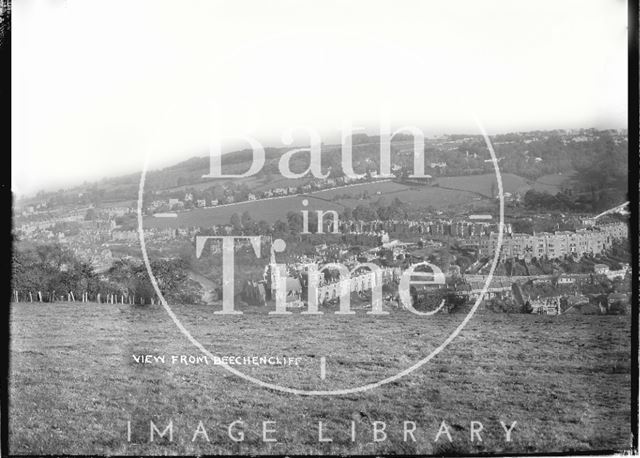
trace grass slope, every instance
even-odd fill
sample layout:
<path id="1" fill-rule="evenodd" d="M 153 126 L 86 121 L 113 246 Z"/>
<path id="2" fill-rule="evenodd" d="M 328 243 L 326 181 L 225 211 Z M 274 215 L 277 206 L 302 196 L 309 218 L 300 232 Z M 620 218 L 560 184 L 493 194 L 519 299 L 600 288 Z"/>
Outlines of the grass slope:
<path id="1" fill-rule="evenodd" d="M 310 211 L 323 210 L 334 210 L 340 212 L 347 206 L 353 208 L 361 204 L 368 205 L 384 197 L 389 205 L 396 197 L 415 208 L 435 207 L 443 209 L 468 205 L 472 196 L 468 190 L 456 190 L 425 186 L 411 186 L 389 181 L 362 184 L 317 192 L 304 195 L 243 202 L 210 208 L 200 208 L 178 213 L 177 218 L 167 218 L 145 217 L 144 226 L 151 228 L 172 228 L 210 225 L 215 224 L 228 224 L 233 213 L 241 214 L 247 210 L 255 221 L 263 220 L 272 223 L 279 219 L 285 221 L 287 212 L 291 211 L 298 212 L 305 209 Z M 303 208 L 302 199 L 308 199 L 310 204 Z M 365 198 L 361 197 L 365 191 L 370 195 Z"/>
<path id="2" fill-rule="evenodd" d="M 630 384 L 630 332 L 627 317 L 476 315 L 453 343 L 424 367 L 394 383 L 364 393 L 332 397 L 301 397 L 259 388 L 213 365 L 135 364 L 132 354 L 197 355 L 197 351 L 178 331 L 162 309 L 110 304 L 12 304 L 10 386 L 10 447 L 12 454 L 297 454 L 472 453 L 477 452 L 516 453 L 628 448 L 630 443 L 629 412 Z M 237 355 L 286 355 L 303 357 L 299 368 L 288 369 L 269 367 L 254 368 L 252 372 L 263 379 L 309 388 L 333 388 L 376 379 L 407 367 L 431 349 L 463 318 L 459 315 L 444 315 L 423 319 L 400 313 L 385 317 L 339 316 L 273 318 L 263 314 L 221 317 L 205 307 L 176 307 L 176 313 L 200 341 L 214 352 Z M 174 441 L 148 443 L 149 419 L 163 429 L 171 418 L 174 425 Z M 240 418 L 245 422 L 246 441 L 234 443 L 226 435 L 227 424 Z M 277 443 L 261 442 L 261 421 L 276 420 Z M 481 421 L 485 427 L 482 444 L 469 442 L 469 421 Z M 388 440 L 373 443 L 371 422 L 386 421 Z M 402 441 L 402 421 L 417 422 L 416 443 Z M 435 444 L 433 440 L 443 419 L 452 427 L 453 445 L 443 437 Z M 506 444 L 499 421 L 518 422 L 511 442 Z M 191 439 L 200 419 L 204 424 L 211 442 Z M 323 422 L 332 443 L 317 443 L 317 421 Z M 327 356 L 327 379 L 319 378 L 319 356 Z M 359 437 L 353 444 L 348 437 L 351 421 L 355 421 Z M 133 429 L 132 441 L 127 443 L 126 426 L 130 419 Z"/>
<path id="3" fill-rule="evenodd" d="M 483 175 L 477 175 L 450 177 L 441 177 L 436 180 L 440 186 L 473 192 L 491 198 L 495 197 L 498 193 L 498 188 L 497 179 L 495 174 L 485 174 Z M 501 175 L 502 183 L 504 192 L 508 192 L 512 193 L 519 192 L 523 194 L 527 190 L 531 188 L 526 179 L 514 174 L 505 173 Z M 492 193 L 492 186 L 494 192 Z"/>

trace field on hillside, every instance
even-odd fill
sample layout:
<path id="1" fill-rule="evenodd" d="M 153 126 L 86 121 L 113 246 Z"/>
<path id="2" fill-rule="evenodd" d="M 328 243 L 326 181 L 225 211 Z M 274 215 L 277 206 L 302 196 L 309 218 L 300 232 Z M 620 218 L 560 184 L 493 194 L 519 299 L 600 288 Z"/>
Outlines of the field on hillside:
<path id="1" fill-rule="evenodd" d="M 174 228 L 228 223 L 233 213 L 241 214 L 247 210 L 255 221 L 263 220 L 272 223 L 279 219 L 284 221 L 288 211 L 298 212 L 306 208 L 311 211 L 320 210 L 334 210 L 341 212 L 345 206 L 353 208 L 361 204 L 373 203 L 384 197 L 389 205 L 396 198 L 414 208 L 455 209 L 459 210 L 486 206 L 486 200 L 491 194 L 491 187 L 495 180 L 495 175 L 473 175 L 462 177 L 442 177 L 437 179 L 438 186 L 413 186 L 391 181 L 382 181 L 355 185 L 316 192 L 306 195 L 268 199 L 259 201 L 250 201 L 210 208 L 200 208 L 178 213 L 177 218 L 161 218 L 149 217 L 145 218 L 145 227 L 169 227 Z M 527 186 L 524 179 L 515 175 L 506 174 L 502 177 L 505 192 L 522 191 Z M 304 198 L 310 200 L 307 207 L 301 206 Z M 368 197 L 362 198 L 364 192 L 368 193 Z M 288 185 L 283 182 L 282 186 Z"/>
<path id="2" fill-rule="evenodd" d="M 468 192 L 449 190 L 426 186 L 422 187 L 411 187 L 401 184 L 390 182 L 372 183 L 326 191 L 321 191 L 303 195 L 256 201 L 250 201 L 210 208 L 201 208 L 178 213 L 176 218 L 165 218 L 147 217 L 144 221 L 145 227 L 168 227 L 175 228 L 180 227 L 203 226 L 215 224 L 227 224 L 234 213 L 243 214 L 246 210 L 255 221 L 265 220 L 270 223 L 280 220 L 286 221 L 286 216 L 289 211 L 299 212 L 306 209 L 312 212 L 318 210 L 326 211 L 331 210 L 342 212 L 346 206 L 354 208 L 362 204 L 367 205 L 377 201 L 382 197 L 386 198 L 389 205 L 396 197 L 413 208 L 423 208 L 432 207 L 438 209 L 442 209 L 469 204 L 470 196 Z M 363 199 L 359 196 L 365 191 L 369 193 L 369 197 Z M 308 206 L 304 207 L 302 203 L 303 199 L 308 199 Z M 334 200 L 336 194 L 341 198 Z M 345 194 L 350 197 L 344 199 Z"/>
<path id="3" fill-rule="evenodd" d="M 298 212 L 304 209 L 311 211 L 320 210 L 334 210 L 340 212 L 350 204 L 332 200 L 336 193 L 341 194 L 360 194 L 366 191 L 379 198 L 375 193 L 379 190 L 385 193 L 408 189 L 406 186 L 390 182 L 381 182 L 356 185 L 333 190 L 322 191 L 306 195 L 273 198 L 265 200 L 240 202 L 233 204 L 207 208 L 199 208 L 184 212 L 179 212 L 177 218 L 165 218 L 147 217 L 144 221 L 145 227 L 169 227 L 174 228 L 218 224 L 227 224 L 234 213 L 241 214 L 247 210 L 255 221 L 265 220 L 270 223 L 280 220 L 286 221 L 286 214 L 290 211 Z M 307 207 L 303 207 L 302 203 L 303 199 L 308 199 L 309 203 Z"/>
<path id="4" fill-rule="evenodd" d="M 563 185 L 570 181 L 572 176 L 573 176 L 574 172 L 570 172 L 563 174 L 555 174 L 545 175 L 538 178 L 534 183 L 533 187 L 536 191 L 543 192 L 548 192 L 552 194 L 555 194 L 561 191 Z"/>
<path id="5" fill-rule="evenodd" d="M 503 315 L 485 313 L 474 316 L 462 333 L 439 355 L 417 371 L 390 384 L 361 393 L 329 397 L 297 396 L 261 388 L 214 365 L 169 364 L 171 355 L 200 355 L 180 333 L 161 307 L 144 308 L 125 305 L 52 303 L 11 305 L 10 420 L 9 448 L 13 454 L 283 454 L 468 453 L 472 452 L 515 453 L 616 449 L 630 448 L 630 329 L 628 317 Z M 407 367 L 439 343 L 463 318 L 459 315 L 438 315 L 425 319 L 399 312 L 385 317 L 327 315 L 275 317 L 256 312 L 239 316 L 212 315 L 212 308 L 176 306 L 175 311 L 185 325 L 214 355 L 300 356 L 300 367 L 255 367 L 249 372 L 262 379 L 312 389 L 329 389 L 372 380 Z M 150 419 L 162 430 L 172 420 L 174 438 L 148 443 Z M 238 419 L 244 421 L 245 442 L 233 442 L 227 435 L 227 426 Z M 275 421 L 277 443 L 262 442 L 262 421 Z M 385 421 L 388 439 L 373 443 L 373 421 Z M 167 363 L 136 364 L 132 355 L 167 356 Z M 469 441 L 471 420 L 484 424 L 481 443 Z M 416 422 L 415 442 L 403 440 L 403 421 Z M 437 443 L 433 441 L 443 420 L 451 427 L 452 443 L 443 435 Z M 517 422 L 510 442 L 506 442 L 500 422 Z M 332 443 L 318 443 L 318 421 L 323 421 L 325 437 L 333 437 Z M 210 440 L 192 437 L 201 420 Z M 319 358 L 326 357 L 326 380 L 321 379 Z M 352 420 L 357 428 L 356 442 L 349 440 Z M 127 421 L 131 421 L 131 442 L 127 440 Z"/>
<path id="6" fill-rule="evenodd" d="M 450 177 L 439 177 L 437 180 L 439 186 L 464 190 L 492 198 L 498 194 L 498 186 L 495 174 L 485 174 L 483 175 L 477 175 Z M 502 183 L 504 192 L 514 193 L 519 192 L 523 194 L 531 187 L 525 178 L 512 174 L 506 173 L 501 175 Z"/>
<path id="7" fill-rule="evenodd" d="M 337 203 L 354 208 L 362 204 L 375 203 L 383 197 L 386 201 L 386 205 L 390 205 L 397 198 L 402 202 L 413 208 L 422 208 L 433 207 L 439 209 L 444 209 L 461 205 L 468 204 L 471 196 L 468 192 L 445 189 L 429 186 L 412 186 L 397 182 L 388 181 L 382 182 L 365 184 L 348 188 L 341 188 L 313 193 L 310 198 L 331 200 L 338 195 Z M 366 190 L 368 197 L 361 197 Z"/>
<path id="8" fill-rule="evenodd" d="M 144 217 L 144 228 L 171 228 L 214 225 L 215 224 L 228 224 L 233 213 L 241 214 L 247 211 L 255 221 L 263 220 L 272 223 L 278 220 L 286 221 L 286 216 L 289 211 L 299 212 L 305 208 L 310 211 L 321 210 L 335 210 L 340 212 L 344 209 L 342 205 L 317 199 L 310 199 L 307 207 L 302 206 L 303 196 L 275 198 L 264 201 L 249 201 L 209 208 L 199 208 L 178 213 L 176 218 Z"/>
<path id="9" fill-rule="evenodd" d="M 392 199 L 396 197 L 407 203 L 415 206 L 424 207 L 427 198 L 430 205 L 440 208 L 454 207 L 470 203 L 468 198 L 491 198 L 492 191 L 497 195 L 497 182 L 494 174 L 445 177 L 437 177 L 435 182 L 441 189 L 432 189 L 428 187 L 410 186 L 395 182 L 379 182 L 360 184 L 355 186 L 311 193 L 321 199 L 330 199 L 337 195 L 351 194 L 355 198 L 338 200 L 339 206 L 316 208 L 312 209 L 337 209 L 345 205 L 354 207 L 362 203 L 375 202 L 382 196 Z M 179 214 L 179 219 L 173 222 L 150 222 L 150 227 L 178 227 L 202 221 L 211 221 L 215 215 L 220 214 L 223 222 L 227 222 L 228 218 L 235 212 L 247 210 L 270 222 L 283 218 L 279 210 L 301 200 L 301 197 L 278 199 L 283 205 L 276 203 L 273 211 L 258 208 L 261 204 L 253 202 L 242 202 L 231 206 L 212 209 L 197 209 Z M 518 192 L 522 195 L 532 188 L 538 191 L 544 191 L 554 194 L 561 190 L 563 183 L 570 179 L 571 174 L 555 174 L 542 176 L 533 183 L 517 175 L 507 173 L 502 175 L 504 191 L 512 194 Z M 253 177 L 234 180 L 235 182 L 246 184 L 253 192 L 264 191 L 277 187 L 296 187 L 308 182 L 308 178 L 290 179 L 276 176 L 269 180 Z M 230 180 L 211 180 L 204 182 L 174 187 L 165 191 L 187 190 L 187 188 L 200 189 L 229 184 Z M 109 206 L 131 206 L 131 200 L 109 202 Z M 366 190 L 371 196 L 363 201 L 355 197 Z M 270 206 L 276 201 L 270 201 Z"/>

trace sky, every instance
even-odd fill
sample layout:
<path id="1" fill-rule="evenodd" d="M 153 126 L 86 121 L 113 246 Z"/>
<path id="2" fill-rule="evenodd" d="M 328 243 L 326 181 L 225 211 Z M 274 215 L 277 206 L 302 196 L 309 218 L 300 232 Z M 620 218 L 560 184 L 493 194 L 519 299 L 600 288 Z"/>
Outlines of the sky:
<path id="1" fill-rule="evenodd" d="M 388 119 L 393 128 L 415 124 L 428 135 L 457 132 L 478 133 L 474 116 L 492 133 L 541 129 L 596 127 L 626 128 L 627 118 L 627 5 L 621 0 L 461 0 L 201 0 L 19 0 L 12 8 L 12 189 L 21 196 L 141 170 L 148 151 L 152 167 L 168 165 L 196 155 L 206 155 L 211 137 L 222 138 L 224 151 L 246 147 L 240 136 L 250 135 L 266 146 L 285 146 L 281 137 L 288 128 L 313 127 L 328 144 L 340 142 L 339 130 L 346 121 L 375 135 L 381 119 Z M 309 143 L 304 130 L 295 130 L 295 144 Z"/>

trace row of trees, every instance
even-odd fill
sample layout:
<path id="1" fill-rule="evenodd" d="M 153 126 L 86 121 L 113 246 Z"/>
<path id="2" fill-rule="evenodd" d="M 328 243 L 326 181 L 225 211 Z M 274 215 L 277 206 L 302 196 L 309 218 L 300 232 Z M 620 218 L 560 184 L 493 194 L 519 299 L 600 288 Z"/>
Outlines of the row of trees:
<path id="1" fill-rule="evenodd" d="M 31 297 L 37 297 L 40 292 L 44 300 L 48 300 L 54 293 L 57 297 L 71 293 L 78 299 L 86 292 L 92 300 L 99 294 L 103 297 L 112 295 L 136 298 L 136 302 L 149 303 L 156 295 L 145 267 L 140 261 L 132 259 L 123 259 L 116 261 L 108 271 L 100 275 L 96 274 L 90 265 L 78 259 L 70 250 L 59 244 L 48 244 L 30 245 L 22 243 L 15 245 L 12 255 L 12 289 L 22 297 L 31 293 Z M 185 261 L 178 259 L 159 259 L 151 262 L 151 267 L 161 291 L 169 303 L 200 303 L 203 292 L 199 284 L 189 279 L 188 267 Z"/>
<path id="2" fill-rule="evenodd" d="M 234 213 L 230 219 L 230 224 L 236 233 L 244 233 L 258 235 L 283 235 L 289 233 L 300 234 L 303 230 L 303 216 L 301 212 L 289 211 L 286 216 L 286 222 L 279 220 L 272 224 L 263 220 L 255 221 L 249 212 L 245 210 L 242 214 Z M 339 216 L 340 220 L 349 221 L 353 220 L 368 221 L 379 220 L 383 221 L 394 220 L 401 220 L 408 217 L 408 210 L 406 205 L 396 197 L 390 205 L 383 196 L 377 202 L 369 204 L 360 204 L 355 208 L 345 207 Z M 316 234 L 318 217 L 315 211 L 308 211 L 308 231 Z M 332 217 L 328 216 L 324 218 L 324 226 L 333 224 Z"/>
<path id="3" fill-rule="evenodd" d="M 626 190 L 622 189 L 611 188 L 603 189 L 590 186 L 590 191 L 586 193 L 581 193 L 574 196 L 563 192 L 559 192 L 554 195 L 547 192 L 539 192 L 532 189 L 527 191 L 524 196 L 524 207 L 530 210 L 547 210 L 570 211 L 574 210 L 583 211 L 601 211 L 612 207 L 620 203 L 626 199 Z"/>
<path id="4" fill-rule="evenodd" d="M 103 289 L 100 279 L 95 275 L 91 266 L 77 259 L 70 251 L 65 249 L 60 244 L 47 244 L 28 246 L 22 245 L 15 247 L 12 256 L 12 290 L 20 292 L 45 293 L 57 292 L 79 291 L 95 293 Z"/>

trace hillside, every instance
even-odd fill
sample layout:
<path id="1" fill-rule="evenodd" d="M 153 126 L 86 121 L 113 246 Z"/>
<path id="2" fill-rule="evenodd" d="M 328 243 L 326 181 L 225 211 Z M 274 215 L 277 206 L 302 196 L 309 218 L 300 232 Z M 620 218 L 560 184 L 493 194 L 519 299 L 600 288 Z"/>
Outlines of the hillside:
<path id="1" fill-rule="evenodd" d="M 595 207 L 597 202 L 619 201 L 625 198 L 627 186 L 627 141 L 625 132 L 588 130 L 537 132 L 497 135 L 492 138 L 498 158 L 506 192 L 522 194 L 530 188 L 555 194 L 567 186 L 576 187 L 576 193 L 588 194 Z M 425 140 L 425 173 L 432 175 L 440 186 L 473 193 L 480 197 L 494 197 L 497 193 L 493 170 L 483 138 L 478 135 L 452 135 Z M 238 179 L 207 179 L 202 176 L 209 173 L 209 157 L 205 155 L 191 158 L 168 167 L 147 172 L 146 193 L 179 198 L 189 189 L 202 190 L 214 187 L 243 186 L 255 192 L 273 187 L 296 186 L 305 184 L 313 178 L 287 180 L 282 177 L 278 168 L 280 157 L 292 147 L 265 148 L 265 164 L 256 176 Z M 46 202 L 48 207 L 67 205 L 97 205 L 136 200 L 140 174 L 129 174 L 53 193 L 39 193 L 34 199 L 21 200 L 21 205 Z M 353 168 L 356 173 L 380 171 L 380 137 L 354 135 L 353 156 Z M 408 175 L 413 171 L 412 139 L 398 136 L 391 142 L 391 160 L 396 176 Z M 340 145 L 322 145 L 322 171 L 334 178 L 343 176 Z M 249 170 L 252 153 L 247 149 L 226 154 L 222 158 L 223 172 L 239 174 Z M 291 161 L 291 170 L 296 173 L 306 171 L 308 164 L 308 154 L 296 153 Z"/>
<path id="2" fill-rule="evenodd" d="M 498 189 L 497 178 L 495 174 L 484 174 L 482 175 L 443 177 L 437 179 L 437 184 L 442 188 L 448 188 L 466 191 L 491 198 L 497 197 Z M 504 192 L 512 193 L 519 193 L 523 194 L 532 187 L 529 181 L 517 175 L 509 173 L 502 173 L 501 178 Z"/>
<path id="3" fill-rule="evenodd" d="M 278 220 L 286 220 L 286 214 L 291 211 L 299 212 L 305 209 L 312 212 L 318 210 L 334 210 L 340 213 L 346 207 L 354 208 L 360 205 L 366 205 L 380 201 L 390 203 L 396 198 L 414 209 L 461 209 L 475 204 L 485 208 L 491 194 L 491 185 L 496 182 L 494 174 L 440 178 L 437 182 L 441 186 L 411 186 L 395 181 L 379 181 L 302 194 L 297 196 L 288 196 L 256 201 L 249 201 L 217 206 L 212 208 L 199 208 L 178 212 L 176 218 L 146 217 L 144 221 L 145 227 L 154 228 L 171 228 L 227 224 L 234 213 L 241 214 L 248 211 L 255 221 L 263 220 L 269 223 L 273 223 Z M 513 174 L 505 174 L 502 178 L 505 192 L 513 193 L 526 191 L 531 188 L 525 179 Z M 308 199 L 309 205 L 303 208 L 302 199 Z M 446 187 L 440 183 L 446 183 Z"/>

